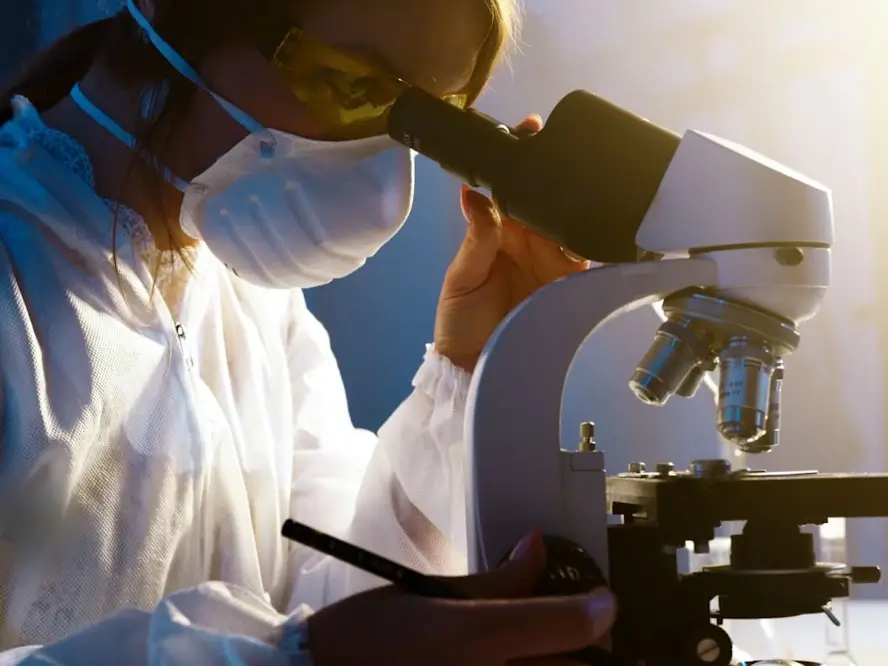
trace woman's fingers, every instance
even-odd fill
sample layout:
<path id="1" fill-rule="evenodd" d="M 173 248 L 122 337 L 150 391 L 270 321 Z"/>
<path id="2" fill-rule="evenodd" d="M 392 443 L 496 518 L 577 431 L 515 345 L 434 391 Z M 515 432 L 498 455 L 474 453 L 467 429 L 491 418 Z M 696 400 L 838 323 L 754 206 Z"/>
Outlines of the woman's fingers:
<path id="1" fill-rule="evenodd" d="M 502 217 L 490 198 L 464 185 L 461 192 L 461 203 L 467 226 L 466 236 L 452 264 L 451 271 L 457 275 L 457 291 L 467 293 L 479 287 L 487 279 L 499 253 L 508 257 L 516 269 L 513 275 L 515 293 L 520 294 L 529 294 L 538 287 L 569 274 L 589 269 L 589 262 L 570 254 L 555 243 L 511 220 Z M 530 128 L 540 125 L 538 117 L 525 121 Z"/>
<path id="2" fill-rule="evenodd" d="M 566 275 L 583 271 L 589 268 L 590 262 L 577 257 L 566 251 L 556 243 L 545 238 L 527 229 L 526 233 L 528 246 L 535 275 L 540 284 L 547 284 Z"/>
<path id="3" fill-rule="evenodd" d="M 478 288 L 487 278 L 500 250 L 501 218 L 492 201 L 479 192 L 464 186 L 461 192 L 461 205 L 467 225 L 466 235 L 451 265 L 450 271 L 454 279 L 451 286 L 459 293 L 468 293 Z"/>
<path id="4" fill-rule="evenodd" d="M 533 133 L 538 132 L 543 128 L 543 122 L 541 117 L 537 114 L 532 114 L 524 119 L 522 122 L 517 125 L 515 129 L 521 132 Z"/>

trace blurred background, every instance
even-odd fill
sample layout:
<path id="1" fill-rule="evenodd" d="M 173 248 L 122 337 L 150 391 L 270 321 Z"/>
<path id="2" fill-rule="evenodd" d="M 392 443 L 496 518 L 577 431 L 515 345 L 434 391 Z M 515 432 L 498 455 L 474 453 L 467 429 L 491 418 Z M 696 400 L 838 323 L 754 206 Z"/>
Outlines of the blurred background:
<path id="1" fill-rule="evenodd" d="M 833 188 L 837 220 L 833 286 L 821 316 L 803 329 L 803 346 L 787 363 L 782 447 L 757 467 L 859 472 L 886 472 L 885 374 L 887 366 L 888 319 L 878 304 L 887 302 L 888 267 L 877 259 L 888 244 L 888 130 L 888 52 L 882 44 L 888 16 L 882 2 L 816 0 L 528 0 L 522 50 L 499 75 L 479 107 L 501 120 L 514 124 L 533 111 L 545 116 L 571 88 L 590 89 L 673 130 L 699 129 L 733 139 L 795 168 Z M 329 328 L 350 395 L 354 421 L 375 430 L 406 395 L 432 330 L 437 293 L 445 270 L 464 233 L 456 183 L 436 167 L 420 160 L 415 210 L 405 230 L 370 263 L 352 277 L 309 293 L 310 306 Z M 682 467 L 694 458 L 720 455 L 710 393 L 655 409 L 637 402 L 626 386 L 633 367 L 649 345 L 658 322 L 652 311 L 641 311 L 618 320 L 583 348 L 567 388 L 563 437 L 573 441 L 580 420 L 593 420 L 611 471 L 622 471 L 630 460 L 671 461 Z M 30 54 L 74 25 L 116 11 L 120 3 L 109 0 L 3 0 L 5 15 L 24 19 L 0 22 L 0 78 L 10 73 Z M 856 563 L 888 566 L 888 530 L 883 520 L 848 524 L 848 557 Z M 860 587 L 858 594 L 886 598 L 885 584 Z"/>

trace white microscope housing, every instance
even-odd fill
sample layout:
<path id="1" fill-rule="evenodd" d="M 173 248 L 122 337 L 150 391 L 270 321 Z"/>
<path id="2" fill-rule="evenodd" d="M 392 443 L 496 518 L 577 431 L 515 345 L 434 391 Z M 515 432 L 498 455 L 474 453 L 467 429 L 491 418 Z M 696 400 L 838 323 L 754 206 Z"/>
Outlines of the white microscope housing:
<path id="1" fill-rule="evenodd" d="M 604 266 L 562 279 L 541 289 L 510 314 L 489 341 L 471 382 L 466 424 L 468 540 L 470 571 L 483 571 L 495 566 L 531 528 L 574 541 L 608 571 L 606 476 L 603 452 L 596 446 L 590 424 L 585 425 L 579 448 L 560 442 L 562 397 L 567 376 L 579 348 L 600 326 L 623 313 L 662 301 L 666 318 L 649 353 L 638 366 L 629 386 L 646 404 L 663 405 L 671 395 L 692 396 L 708 371 L 720 372 L 718 430 L 726 438 L 748 452 L 765 451 L 777 444 L 782 359 L 799 345 L 798 325 L 816 315 L 830 282 L 830 248 L 834 240 L 831 192 L 812 180 L 746 148 L 705 133 L 689 131 L 683 136 L 635 239 L 641 248 L 664 256 L 660 261 Z"/>

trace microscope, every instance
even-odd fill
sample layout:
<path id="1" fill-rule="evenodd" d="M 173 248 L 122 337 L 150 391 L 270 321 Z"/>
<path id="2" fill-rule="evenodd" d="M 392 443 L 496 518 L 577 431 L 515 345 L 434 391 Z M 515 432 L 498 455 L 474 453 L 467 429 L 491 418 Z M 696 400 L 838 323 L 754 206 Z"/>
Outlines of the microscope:
<path id="1" fill-rule="evenodd" d="M 458 109 L 415 89 L 400 97 L 389 115 L 389 135 L 474 186 L 488 189 L 502 213 L 560 244 L 564 249 L 604 265 L 544 286 L 509 315 L 489 341 L 472 378 L 466 422 L 469 568 L 476 572 L 495 567 L 530 528 L 543 529 L 549 557 L 541 594 L 583 592 L 606 580 L 620 603 L 612 654 L 618 663 L 652 666 L 727 666 L 732 663 L 732 640 L 722 626 L 726 619 L 764 619 L 830 612 L 830 600 L 849 596 L 850 585 L 879 582 L 879 569 L 816 561 L 814 537 L 804 529 L 836 517 L 888 517 L 888 475 L 821 474 L 816 472 L 770 473 L 762 469 L 734 469 L 729 459 L 697 460 L 686 470 L 657 460 L 657 442 L 651 442 L 651 466 L 634 462 L 626 472 L 606 475 L 603 448 L 595 441 L 593 423 L 582 424 L 579 447 L 561 447 L 561 403 L 566 378 L 580 346 L 604 324 L 634 309 L 661 303 L 665 319 L 628 385 L 642 403 L 661 407 L 673 396 L 692 397 L 710 372 L 719 375 L 715 428 L 726 441 L 753 459 L 779 445 L 784 360 L 799 347 L 799 325 L 816 315 L 829 285 L 833 228 L 831 192 L 809 178 L 737 144 L 696 130 L 676 135 L 589 92 L 577 91 L 562 99 L 538 134 L 522 134 L 477 111 Z M 681 574 L 676 553 L 687 545 L 704 554 L 723 523 L 743 522 L 742 532 L 731 537 L 730 563 Z"/>

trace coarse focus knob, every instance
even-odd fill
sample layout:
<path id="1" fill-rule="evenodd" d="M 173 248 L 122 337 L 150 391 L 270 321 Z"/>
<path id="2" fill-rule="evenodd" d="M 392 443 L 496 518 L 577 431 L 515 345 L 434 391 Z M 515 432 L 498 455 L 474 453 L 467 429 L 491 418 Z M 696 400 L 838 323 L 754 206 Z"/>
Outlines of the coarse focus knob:
<path id="1" fill-rule="evenodd" d="M 606 587 L 608 583 L 600 567 L 588 552 L 571 540 L 545 534 L 542 539 L 546 554 L 546 568 L 544 574 L 533 593 L 534 596 L 563 596 L 585 594 L 601 587 Z M 590 646 L 565 656 L 565 661 L 590 666 L 627 666 L 622 659 L 600 647 Z M 504 564 L 508 559 L 508 554 L 499 564 Z"/>
<path id="2" fill-rule="evenodd" d="M 535 591 L 535 596 L 556 596 L 587 593 L 598 587 L 606 586 L 607 582 L 601 569 L 595 560 L 582 547 L 567 539 L 551 536 L 544 536 L 543 541 L 546 551 L 546 570 Z"/>
<path id="3" fill-rule="evenodd" d="M 546 534 L 542 539 L 546 554 L 546 569 L 534 592 L 534 596 L 557 596 L 588 593 L 597 588 L 607 586 L 607 582 L 600 567 L 588 552 L 571 540 Z M 499 563 L 504 564 L 508 559 L 508 555 Z"/>

